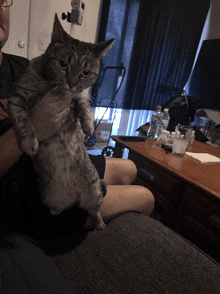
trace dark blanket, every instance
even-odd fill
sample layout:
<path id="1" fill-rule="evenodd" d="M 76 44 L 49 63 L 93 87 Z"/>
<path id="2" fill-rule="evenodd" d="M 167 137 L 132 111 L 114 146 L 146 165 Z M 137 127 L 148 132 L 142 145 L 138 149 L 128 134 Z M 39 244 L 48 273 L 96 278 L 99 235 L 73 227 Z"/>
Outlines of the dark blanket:
<path id="1" fill-rule="evenodd" d="M 4 248 L 0 248 L 0 294 L 51 294 L 49 293 L 57 294 L 76 294 L 77 292 L 71 288 L 71 287 L 59 271 L 55 265 L 36 244 L 33 240 L 26 235 L 18 234 L 9 234 L 4 236 Z"/>
<path id="2" fill-rule="evenodd" d="M 206 293 L 219 294 L 220 284 L 220 268 L 219 264 L 206 255 L 196 247 L 154 219 L 135 213 L 127 213 L 109 222 L 105 231 L 90 232 L 86 235 L 81 234 L 68 237 L 58 237 L 52 240 L 41 242 L 42 248 L 49 253 L 55 254 L 56 250 L 61 250 L 59 254 L 51 256 L 51 258 L 68 281 L 79 293 L 92 294 L 108 294 L 133 293 L 154 294 L 162 293 L 175 294 Z M 64 253 L 60 253 L 62 248 Z"/>

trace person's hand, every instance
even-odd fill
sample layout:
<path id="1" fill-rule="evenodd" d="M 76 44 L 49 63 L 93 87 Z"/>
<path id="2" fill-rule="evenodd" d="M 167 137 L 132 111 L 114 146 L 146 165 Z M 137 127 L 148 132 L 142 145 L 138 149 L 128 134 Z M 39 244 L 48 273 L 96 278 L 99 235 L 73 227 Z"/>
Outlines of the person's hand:
<path id="1" fill-rule="evenodd" d="M 70 104 L 67 98 L 66 101 L 62 101 L 58 100 L 59 96 L 51 94 L 47 94 L 42 100 L 41 102 L 36 105 L 34 110 L 31 115 L 31 120 L 33 124 L 35 132 L 36 138 L 37 136 L 38 141 L 43 141 L 48 139 L 57 133 L 65 122 L 66 122 L 68 115 L 70 111 Z"/>

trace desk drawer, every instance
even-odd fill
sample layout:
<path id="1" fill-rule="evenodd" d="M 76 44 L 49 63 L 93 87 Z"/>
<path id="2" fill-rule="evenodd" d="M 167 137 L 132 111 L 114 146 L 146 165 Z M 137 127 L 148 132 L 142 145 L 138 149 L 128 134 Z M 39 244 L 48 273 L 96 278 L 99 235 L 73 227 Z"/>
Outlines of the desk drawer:
<path id="1" fill-rule="evenodd" d="M 195 219 L 208 228 L 212 229 L 212 230 L 217 232 L 220 236 L 220 199 L 216 198 L 212 195 L 205 191 L 200 188 L 195 187 L 190 185 L 186 186 L 188 187 L 185 187 L 183 195 L 180 204 L 180 209 L 181 209 L 185 211 Z"/>
<path id="2" fill-rule="evenodd" d="M 204 226 L 198 221 L 196 220 L 186 213 L 180 211 L 179 217 L 180 215 L 179 221 L 177 220 L 176 228 L 176 232 L 184 237 L 193 243 L 197 246 L 202 250 L 219 262 L 220 262 L 220 235 L 215 233 L 211 230 Z"/>
<path id="3" fill-rule="evenodd" d="M 151 186 L 167 198 L 175 201 L 178 200 L 180 193 L 181 184 L 180 180 L 169 172 L 169 171 L 144 157 L 135 153 L 131 151 L 130 151 L 129 155 L 129 159 L 131 159 L 136 165 L 138 172 L 138 177 L 144 181 L 149 185 Z"/>

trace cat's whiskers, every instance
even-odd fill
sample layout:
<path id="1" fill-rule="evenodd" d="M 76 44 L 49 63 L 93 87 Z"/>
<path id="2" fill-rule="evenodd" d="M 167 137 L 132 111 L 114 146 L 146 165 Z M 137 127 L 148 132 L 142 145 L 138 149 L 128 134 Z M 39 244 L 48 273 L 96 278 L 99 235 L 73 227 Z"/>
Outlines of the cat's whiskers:
<path id="1" fill-rule="evenodd" d="M 97 104 L 97 102 L 93 96 L 91 96 L 88 92 L 88 100 L 92 101 L 95 105 L 95 106 L 99 106 Z"/>
<path id="2" fill-rule="evenodd" d="M 97 107 L 97 103 L 95 99 L 96 98 L 94 98 L 89 94 L 88 89 L 83 89 L 83 91 L 79 92 L 77 96 L 74 97 L 77 101 L 87 99 L 85 100 L 92 101 Z"/>
<path id="3" fill-rule="evenodd" d="M 58 88 L 57 82 L 55 81 L 48 81 L 44 82 L 40 81 L 42 82 L 36 83 L 37 82 L 24 85 L 21 85 L 20 88 L 22 88 L 24 90 L 35 91 L 39 91 L 39 89 L 44 89 L 49 85 L 47 84 L 53 85 L 55 86 L 54 90 L 57 86 Z"/>

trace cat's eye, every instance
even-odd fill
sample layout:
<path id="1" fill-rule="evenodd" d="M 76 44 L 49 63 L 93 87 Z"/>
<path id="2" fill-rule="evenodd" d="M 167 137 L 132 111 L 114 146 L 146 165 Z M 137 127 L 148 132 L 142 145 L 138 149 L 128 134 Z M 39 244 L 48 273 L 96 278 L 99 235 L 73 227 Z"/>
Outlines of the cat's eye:
<path id="1" fill-rule="evenodd" d="M 91 71 L 87 70 L 85 70 L 82 72 L 82 76 L 86 78 L 90 77 L 91 75 Z"/>
<path id="2" fill-rule="evenodd" d="M 62 60 L 60 60 L 59 63 L 59 67 L 64 70 L 67 69 L 68 66 L 66 62 Z"/>

